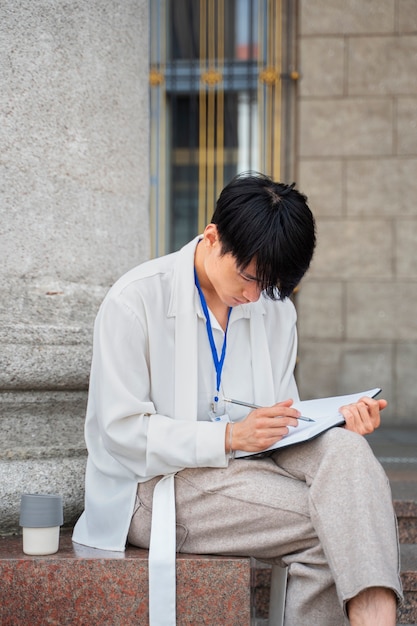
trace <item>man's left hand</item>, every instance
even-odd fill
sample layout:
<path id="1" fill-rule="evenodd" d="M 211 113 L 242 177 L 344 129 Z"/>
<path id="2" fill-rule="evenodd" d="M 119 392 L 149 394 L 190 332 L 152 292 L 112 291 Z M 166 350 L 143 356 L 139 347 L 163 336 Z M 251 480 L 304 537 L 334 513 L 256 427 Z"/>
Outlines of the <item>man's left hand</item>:
<path id="1" fill-rule="evenodd" d="M 367 397 L 362 397 L 358 402 L 343 406 L 339 410 L 345 419 L 346 423 L 344 427 L 349 430 L 356 432 L 362 435 L 370 434 L 381 424 L 380 411 L 387 407 L 387 401 L 383 399 L 379 399 L 379 400 Z"/>

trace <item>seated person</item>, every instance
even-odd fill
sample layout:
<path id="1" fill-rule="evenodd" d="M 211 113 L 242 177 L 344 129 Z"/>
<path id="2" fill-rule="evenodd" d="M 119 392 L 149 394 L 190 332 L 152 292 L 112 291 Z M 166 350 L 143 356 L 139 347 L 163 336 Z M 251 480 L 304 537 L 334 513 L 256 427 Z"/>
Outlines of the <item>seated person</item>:
<path id="1" fill-rule="evenodd" d="M 164 604 L 158 594 L 170 593 L 163 583 L 155 588 L 153 571 L 172 572 L 172 555 L 179 552 L 248 556 L 288 567 L 289 574 L 285 616 L 285 626 L 340 626 L 348 620 L 354 625 L 396 626 L 396 600 L 401 597 L 396 522 L 387 478 L 363 436 L 378 427 L 386 401 L 368 398 L 341 408 L 346 423 L 306 443 L 278 450 L 266 458 L 234 458 L 234 450 L 259 452 L 287 435 L 289 426 L 297 426 L 300 414 L 292 405 L 299 398 L 294 373 L 297 347 L 295 307 L 289 297 L 309 267 L 315 246 L 315 224 L 305 196 L 294 188 L 255 173 L 236 177 L 222 190 L 211 221 L 202 233 L 176 253 L 143 263 L 120 278 L 108 293 L 97 316 L 85 434 L 88 450 L 85 509 L 75 527 L 73 541 L 103 549 L 123 551 L 127 542 L 150 550 L 150 624 L 175 624 L 175 602 Z M 223 397 L 242 399 L 262 407 L 253 410 L 224 402 Z"/>

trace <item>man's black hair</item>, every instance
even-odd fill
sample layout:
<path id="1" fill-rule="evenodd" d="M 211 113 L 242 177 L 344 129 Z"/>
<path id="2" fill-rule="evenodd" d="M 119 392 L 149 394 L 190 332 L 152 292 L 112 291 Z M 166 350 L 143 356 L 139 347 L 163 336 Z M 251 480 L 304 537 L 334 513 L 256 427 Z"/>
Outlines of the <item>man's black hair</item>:
<path id="1" fill-rule="evenodd" d="M 222 254 L 231 253 L 235 259 L 239 270 L 244 271 L 254 258 L 256 262 L 256 276 L 262 289 L 272 300 L 283 299 L 290 296 L 309 267 L 313 254 L 316 241 L 314 217 L 307 204 L 307 198 L 292 185 L 275 182 L 265 175 L 248 173 L 236 176 L 223 190 L 219 196 L 211 222 L 216 224 L 220 240 Z"/>

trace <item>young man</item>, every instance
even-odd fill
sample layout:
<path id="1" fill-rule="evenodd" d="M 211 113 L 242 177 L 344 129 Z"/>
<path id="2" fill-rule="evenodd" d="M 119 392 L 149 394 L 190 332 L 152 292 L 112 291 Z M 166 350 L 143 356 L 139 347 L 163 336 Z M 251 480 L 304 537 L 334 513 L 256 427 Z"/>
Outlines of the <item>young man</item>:
<path id="1" fill-rule="evenodd" d="M 211 222 L 202 234 L 178 252 L 146 263 L 130 271 L 113 286 L 101 307 L 96 322 L 86 430 L 88 452 L 85 511 L 75 527 L 73 541 L 108 550 L 123 550 L 127 539 L 136 546 L 150 548 L 150 624 L 175 624 L 175 552 L 245 555 L 289 566 L 285 626 L 337 626 L 345 623 L 347 614 L 352 625 L 395 626 L 396 598 L 401 596 L 396 525 L 387 479 L 362 435 L 378 428 L 385 401 L 368 398 L 341 408 L 347 426 L 332 429 L 311 442 L 278 451 L 268 458 L 233 459 L 234 450 L 259 452 L 288 434 L 288 426 L 297 426 L 300 414 L 292 405 L 298 394 L 294 376 L 296 353 L 296 312 L 289 297 L 309 266 L 315 246 L 315 223 L 305 197 L 293 187 L 277 183 L 261 175 L 237 176 L 221 193 Z M 265 407 L 254 410 L 224 402 L 226 396 Z"/>

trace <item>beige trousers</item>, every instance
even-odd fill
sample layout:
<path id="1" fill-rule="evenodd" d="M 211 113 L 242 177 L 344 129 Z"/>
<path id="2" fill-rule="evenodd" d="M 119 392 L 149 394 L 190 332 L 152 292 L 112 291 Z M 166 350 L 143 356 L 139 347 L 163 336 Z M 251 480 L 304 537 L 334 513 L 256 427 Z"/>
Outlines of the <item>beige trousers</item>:
<path id="1" fill-rule="evenodd" d="M 376 586 L 391 588 L 401 598 L 397 528 L 388 479 L 365 439 L 342 428 L 334 428 L 312 441 L 278 451 L 271 457 L 260 459 L 236 459 L 226 468 L 185 469 L 175 476 L 177 519 L 177 550 L 181 552 L 248 556 L 288 566 L 289 574 L 285 616 L 285 626 L 338 626 L 348 623 L 345 617 L 347 601 L 366 588 Z M 151 523 L 152 495 L 158 478 L 139 485 L 137 501 L 129 532 L 129 543 L 148 549 Z"/>

